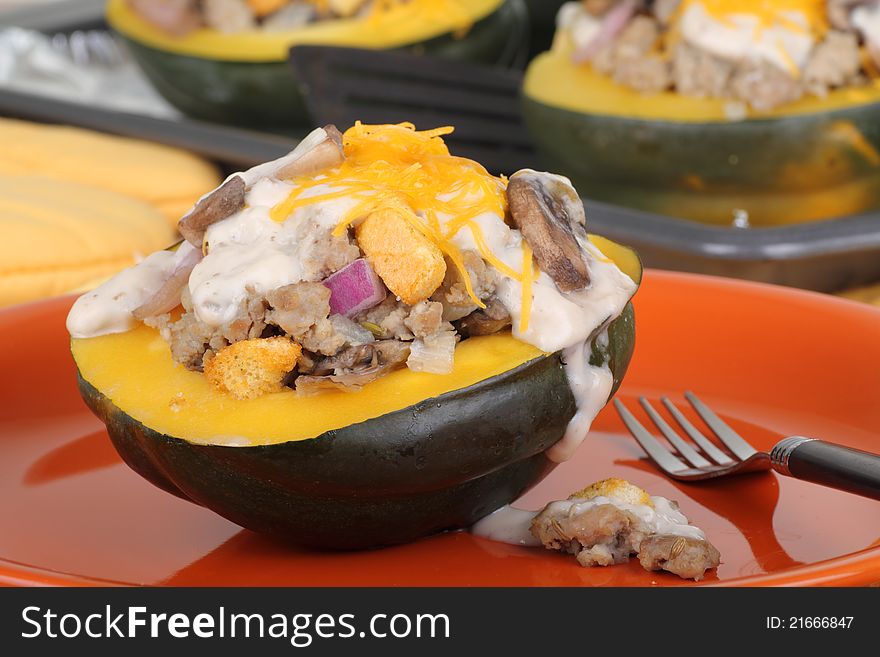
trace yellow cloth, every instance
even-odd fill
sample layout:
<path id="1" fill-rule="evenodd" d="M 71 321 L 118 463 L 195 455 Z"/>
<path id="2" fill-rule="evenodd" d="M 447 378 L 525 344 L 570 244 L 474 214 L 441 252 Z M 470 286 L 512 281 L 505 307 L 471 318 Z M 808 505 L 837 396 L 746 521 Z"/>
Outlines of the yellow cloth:
<path id="1" fill-rule="evenodd" d="M 162 212 L 170 226 L 175 226 L 180 217 L 199 197 L 219 184 L 220 176 L 216 168 L 201 158 L 175 148 L 143 141 L 107 135 L 74 127 L 37 124 L 0 117 L 0 175 L 38 175 L 60 180 L 81 183 L 120 193 L 147 202 Z"/>
<path id="2" fill-rule="evenodd" d="M 143 201 L 97 187 L 35 175 L 0 175 L 0 307 L 64 293 L 87 282 L 106 276 L 134 263 L 136 259 L 169 245 L 175 238 L 175 230 L 159 210 Z"/>
<path id="3" fill-rule="evenodd" d="M 880 306 L 880 283 L 872 285 L 856 288 L 839 294 L 841 296 L 854 300 Z"/>

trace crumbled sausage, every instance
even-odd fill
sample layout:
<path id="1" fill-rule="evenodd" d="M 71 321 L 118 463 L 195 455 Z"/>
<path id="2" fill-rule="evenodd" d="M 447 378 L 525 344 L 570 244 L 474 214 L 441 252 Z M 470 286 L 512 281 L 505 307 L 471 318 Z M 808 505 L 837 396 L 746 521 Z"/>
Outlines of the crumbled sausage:
<path id="1" fill-rule="evenodd" d="M 823 96 L 831 89 L 846 85 L 859 73 L 861 65 L 858 40 L 854 34 L 832 30 L 814 50 L 804 72 L 804 83 L 810 92 L 816 95 Z"/>
<path id="2" fill-rule="evenodd" d="M 362 325 L 370 325 L 377 328 L 379 332 L 377 336 L 384 339 L 391 338 L 402 340 L 411 340 L 415 337 L 406 326 L 405 321 L 410 311 L 409 307 L 393 296 L 388 296 L 382 303 L 356 316 L 354 320 Z"/>
<path id="3" fill-rule="evenodd" d="M 652 526 L 640 510 L 639 506 L 654 508 L 656 503 L 662 500 L 668 507 L 666 513 L 677 514 L 684 523 L 688 521 L 678 510 L 678 505 L 673 501 L 650 497 L 646 491 L 622 479 L 613 478 L 598 482 L 571 495 L 568 500 L 549 503 L 533 518 L 530 529 L 532 534 L 546 548 L 574 555 L 582 566 L 605 566 L 627 562 L 632 555 L 638 555 L 641 565 L 648 570 L 665 570 L 685 578 L 698 580 L 703 578 L 706 571 L 720 565 L 720 553 L 706 538 L 679 534 L 659 533 L 662 524 Z"/>
<path id="4" fill-rule="evenodd" d="M 470 337 L 494 334 L 510 326 L 512 321 L 509 313 L 502 303 L 496 299 L 490 299 L 485 309 L 475 311 L 458 322 L 458 330 L 464 337 Z"/>
<path id="5" fill-rule="evenodd" d="M 446 275 L 441 285 L 436 292 L 432 295 L 431 300 L 443 303 L 443 320 L 452 322 L 466 316 L 479 307 L 469 293 L 464 278 L 458 268 L 448 260 Z M 498 274 L 496 270 L 488 265 L 476 251 L 465 249 L 462 253 L 462 258 L 474 295 L 481 300 L 487 299 L 495 292 L 498 280 Z"/>
<path id="6" fill-rule="evenodd" d="M 330 290 L 320 283 L 306 282 L 301 282 L 288 285 L 269 292 L 267 299 L 272 309 L 267 316 L 267 321 L 277 325 L 287 333 L 295 338 L 301 338 L 308 330 L 330 315 Z"/>
<path id="7" fill-rule="evenodd" d="M 256 28 L 256 17 L 254 13 L 244 0 L 203 0 L 202 4 L 204 15 L 204 19 L 208 27 L 223 33 L 236 33 L 250 30 Z"/>
<path id="8" fill-rule="evenodd" d="M 441 303 L 428 301 L 423 301 L 413 307 L 408 317 L 404 320 L 404 324 L 411 330 L 415 337 L 419 338 L 423 338 L 435 333 L 440 330 L 442 323 L 443 307 Z"/>
<path id="9" fill-rule="evenodd" d="M 618 62 L 613 78 L 619 83 L 627 86 L 643 93 L 656 93 L 667 89 L 671 83 L 670 64 L 658 55 L 648 55 L 644 57 L 623 59 Z"/>
<path id="10" fill-rule="evenodd" d="M 534 518 L 531 532 L 546 547 L 574 555 L 583 566 L 608 565 L 627 562 L 632 554 L 637 553 L 639 544 L 652 532 L 637 516 L 610 503 L 591 507 L 584 512 L 575 514 L 557 511 L 552 504 Z"/>
<path id="11" fill-rule="evenodd" d="M 347 233 L 337 236 L 333 235 L 331 229 L 323 229 L 313 222 L 308 231 L 310 242 L 302 247 L 300 262 L 305 280 L 314 281 L 322 280 L 358 259 L 361 255 L 358 246 L 353 243 L 351 238 Z"/>
<path id="12" fill-rule="evenodd" d="M 803 84 L 778 67 L 767 62 L 745 62 L 738 66 L 731 80 L 730 89 L 733 98 L 749 104 L 759 111 L 768 111 L 780 106 L 797 100 L 803 96 Z"/>
<path id="13" fill-rule="evenodd" d="M 641 564 L 646 570 L 665 570 L 687 579 L 701 580 L 707 570 L 715 568 L 720 564 L 720 553 L 709 541 L 674 535 L 653 535 L 644 539 L 640 544 L 638 557 Z"/>
<path id="14" fill-rule="evenodd" d="M 253 296 L 244 302 L 235 318 L 228 323 L 216 328 L 206 324 L 199 319 L 193 310 L 188 288 L 184 287 L 181 297 L 184 312 L 177 321 L 172 322 L 162 329 L 162 335 L 169 344 L 174 360 L 193 370 L 201 370 L 207 352 L 216 352 L 235 342 L 262 337 L 267 327 L 265 315 L 267 307 L 264 300 L 258 296 Z"/>
<path id="15" fill-rule="evenodd" d="M 705 51 L 683 42 L 678 45 L 675 51 L 672 64 L 672 74 L 675 87 L 678 92 L 687 95 L 699 97 L 720 97 L 727 94 L 727 89 L 736 66 L 732 62 L 716 57 Z"/>
<path id="16" fill-rule="evenodd" d="M 829 0 L 826 7 L 829 22 L 834 27 L 814 45 L 804 66 L 798 71 L 755 57 L 738 59 L 717 56 L 681 38 L 663 39 L 664 33 L 675 36 L 673 22 L 680 13 L 681 0 L 655 0 L 642 7 L 612 42 L 604 44 L 589 60 L 594 70 L 629 88 L 645 93 L 654 93 L 670 89 L 683 95 L 730 100 L 729 107 L 751 107 L 760 111 L 767 111 L 798 100 L 806 93 L 822 96 L 834 88 L 867 85 L 864 57 L 859 50 L 859 35 L 852 21 L 853 10 L 875 0 Z M 590 7 L 583 5 L 580 11 L 601 16 L 613 3 L 602 2 Z"/>
<path id="17" fill-rule="evenodd" d="M 345 337 L 339 333 L 331 320 L 326 318 L 320 320 L 299 337 L 302 346 L 308 351 L 329 356 L 336 354 L 346 343 Z"/>

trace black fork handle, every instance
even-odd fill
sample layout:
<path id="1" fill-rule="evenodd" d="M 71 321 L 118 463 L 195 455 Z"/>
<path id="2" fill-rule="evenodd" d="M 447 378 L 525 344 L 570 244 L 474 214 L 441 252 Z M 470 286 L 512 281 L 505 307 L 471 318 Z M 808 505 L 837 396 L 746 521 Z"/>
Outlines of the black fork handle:
<path id="1" fill-rule="evenodd" d="M 866 452 L 819 440 L 797 436 L 782 439 L 772 450 L 770 456 L 773 469 L 781 474 L 880 500 L 880 456 Z"/>

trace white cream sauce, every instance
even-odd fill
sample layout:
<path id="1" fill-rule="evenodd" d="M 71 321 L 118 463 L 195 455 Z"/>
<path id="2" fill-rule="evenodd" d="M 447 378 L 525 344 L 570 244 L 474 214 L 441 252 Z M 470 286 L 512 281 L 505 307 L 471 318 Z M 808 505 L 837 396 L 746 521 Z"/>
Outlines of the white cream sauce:
<path id="1" fill-rule="evenodd" d="M 138 323 L 131 313 L 147 301 L 157 291 L 178 265 L 195 248 L 185 242 L 175 251 L 159 251 L 151 254 L 138 263 L 119 273 L 95 289 L 79 297 L 73 305 L 67 319 L 66 326 L 72 338 L 86 338 L 127 331 L 135 327 Z"/>
<path id="2" fill-rule="evenodd" d="M 477 522 L 471 527 L 470 532 L 477 536 L 499 542 L 530 547 L 540 547 L 541 543 L 530 531 L 531 524 L 538 512 L 525 510 L 505 505 Z"/>
<path id="3" fill-rule="evenodd" d="M 146 301 L 159 288 L 175 267 L 194 247 L 185 242 L 175 252 L 161 251 L 151 254 L 136 265 L 121 272 L 94 290 L 76 300 L 67 318 L 67 327 L 72 337 L 83 338 L 127 331 L 137 325 L 131 313 Z M 248 240 L 251 246 L 263 241 L 271 243 L 277 240 L 274 230 L 280 225 L 267 226 L 268 209 L 285 198 L 291 188 L 289 184 L 271 180 L 274 172 L 301 157 L 328 137 L 323 127 L 313 131 L 290 153 L 278 159 L 229 176 L 241 176 L 250 189 L 246 195 L 246 209 L 209 228 L 208 235 L 216 231 L 218 245 L 237 240 Z M 220 277 L 214 275 L 221 267 L 218 256 L 210 259 L 205 257 L 200 264 L 210 261 L 206 266 L 196 268 L 190 278 L 190 288 L 193 293 L 193 278 L 204 283 L 210 281 L 206 288 L 197 290 L 202 303 L 196 308 L 197 315 L 215 320 L 234 314 L 242 297 L 221 288 Z M 267 271 L 274 263 L 255 263 L 257 271 L 252 273 L 248 282 L 264 281 L 273 277 Z M 277 255 L 263 248 L 261 255 Z M 244 216 L 255 219 L 254 223 L 242 221 Z M 199 199 L 204 199 L 213 192 L 209 192 Z M 235 304 L 231 309 L 226 304 Z M 241 252 L 242 259 L 248 258 Z"/>
<path id="4" fill-rule="evenodd" d="M 696 526 L 690 524 L 686 516 L 667 498 L 656 496 L 651 497 L 653 507 L 645 504 L 630 504 L 611 497 L 598 496 L 589 500 L 577 499 L 570 499 L 551 502 L 545 509 L 573 516 L 578 515 L 598 506 L 608 504 L 630 512 L 644 522 L 652 534 L 681 536 L 705 541 L 705 533 Z M 509 506 L 504 506 L 472 526 L 471 533 L 488 539 L 515 545 L 532 546 L 542 545 L 531 533 L 530 529 L 532 520 L 541 512 L 526 511 Z"/>
<path id="5" fill-rule="evenodd" d="M 880 43 L 880 4 L 867 4 L 858 6 L 854 9 L 851 15 L 851 19 L 853 24 L 864 36 L 868 41 L 876 46 Z"/>
<path id="6" fill-rule="evenodd" d="M 608 367 L 594 367 L 589 364 L 590 340 L 595 331 L 609 320 L 618 317 L 636 290 L 636 284 L 612 262 L 608 261 L 592 243 L 585 240 L 580 243 L 586 253 L 592 283 L 585 289 L 569 293 L 561 293 L 550 276 L 542 271 L 532 286 L 532 303 L 526 332 L 519 331 L 522 312 L 522 284 L 513 278 L 503 277 L 495 293 L 512 317 L 512 331 L 514 336 L 548 353 L 562 350 L 567 374 L 578 409 L 563 438 L 547 452 L 547 457 L 556 462 L 568 460 L 584 440 L 595 417 L 607 402 L 613 383 L 613 377 Z M 509 226 L 495 213 L 483 213 L 476 218 L 488 247 L 496 257 L 513 270 L 519 272 L 522 268 L 522 234 Z M 478 249 L 471 230 L 464 227 L 451 241 L 461 249 Z M 571 187 L 569 178 L 554 176 L 559 181 Z"/>
<path id="7" fill-rule="evenodd" d="M 288 155 L 237 174 L 246 184 L 245 208 L 208 228 L 205 237 L 209 252 L 193 271 L 188 284 L 194 312 L 201 321 L 211 326 L 220 326 L 233 320 L 250 294 L 265 294 L 274 289 L 297 282 L 319 280 L 319 268 L 312 266 L 311 254 L 317 233 L 328 233 L 336 226 L 341 216 L 357 202 L 346 197 L 299 208 L 286 221 L 276 222 L 270 216 L 271 209 L 288 197 L 293 188 L 292 184 L 274 179 L 275 172 L 297 160 L 327 139 L 326 130 L 320 128 L 313 131 Z M 335 191 L 330 186 L 318 185 L 303 193 L 303 198 Z"/>
<path id="8" fill-rule="evenodd" d="M 293 151 L 278 159 L 258 165 L 244 172 L 231 174 L 228 179 L 236 175 L 242 177 L 247 187 L 251 187 L 260 180 L 274 175 L 278 171 L 289 164 L 299 159 L 327 139 L 327 132 L 322 128 L 317 128 L 307 135 L 296 147 Z"/>
<path id="9" fill-rule="evenodd" d="M 790 74 L 802 71 L 806 65 L 816 41 L 809 28 L 807 17 L 800 11 L 780 11 L 780 17 L 797 27 L 787 27 L 781 23 L 763 28 L 759 17 L 748 13 L 730 13 L 723 22 L 711 15 L 701 3 L 694 3 L 687 8 L 681 18 L 680 27 L 683 39 L 692 45 L 723 59 L 734 61 L 765 61 Z M 792 64 L 796 67 L 798 71 L 792 71 Z"/>
<path id="10" fill-rule="evenodd" d="M 330 233 L 344 213 L 357 202 L 347 198 L 335 199 L 299 208 L 286 221 L 276 222 L 268 215 L 272 207 L 285 200 L 293 188 L 291 184 L 265 177 L 253 185 L 246 195 L 246 208 L 228 218 L 209 227 L 205 236 L 209 252 L 193 271 L 188 283 L 194 310 L 200 320 L 211 326 L 219 326 L 233 320 L 250 294 L 265 294 L 282 286 L 298 282 L 320 280 L 321 264 L 310 256 L 315 248 L 315 237 L 320 233 Z M 333 191 L 329 186 L 319 185 L 303 193 L 303 198 Z"/>
<path id="11" fill-rule="evenodd" d="M 595 418 L 608 401 L 613 385 L 613 375 L 607 365 L 597 367 L 589 363 L 591 352 L 590 343 L 584 342 L 564 350 L 563 356 L 567 377 L 577 404 L 576 414 L 570 421 L 563 437 L 546 451 L 546 455 L 552 461 L 559 463 L 569 460 L 586 437 Z"/>

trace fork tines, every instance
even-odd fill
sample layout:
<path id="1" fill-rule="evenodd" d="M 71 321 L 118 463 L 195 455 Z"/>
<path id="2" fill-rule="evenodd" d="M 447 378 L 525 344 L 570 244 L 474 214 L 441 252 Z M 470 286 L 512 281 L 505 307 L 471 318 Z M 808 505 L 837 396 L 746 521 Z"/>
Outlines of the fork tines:
<path id="1" fill-rule="evenodd" d="M 694 478 L 712 473 L 721 475 L 757 454 L 756 450 L 738 435 L 707 406 L 691 392 L 686 392 L 685 397 L 695 411 L 731 454 L 720 449 L 689 421 L 679 409 L 666 397 L 661 398 L 662 404 L 692 442 L 685 440 L 660 414 L 645 397 L 640 397 L 639 402 L 653 423 L 678 454 L 672 452 L 653 436 L 619 400 L 615 400 L 615 406 L 624 423 L 648 455 L 662 469 L 671 475 L 686 478 Z"/>

